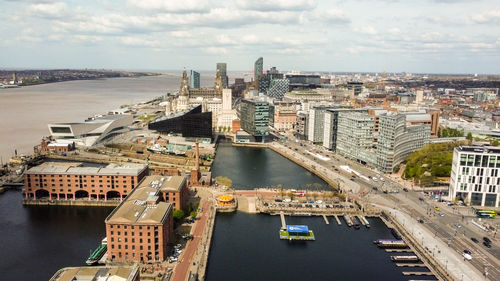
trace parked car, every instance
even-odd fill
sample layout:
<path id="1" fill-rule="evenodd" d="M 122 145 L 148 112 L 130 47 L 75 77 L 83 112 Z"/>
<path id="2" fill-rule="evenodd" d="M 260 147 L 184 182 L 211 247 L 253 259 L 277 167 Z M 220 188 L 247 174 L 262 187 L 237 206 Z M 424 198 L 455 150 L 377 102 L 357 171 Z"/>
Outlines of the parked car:
<path id="1" fill-rule="evenodd" d="M 490 245 L 492 244 L 485 241 L 483 241 L 483 245 L 487 247 L 487 248 L 491 248 L 492 246 Z"/>
<path id="2" fill-rule="evenodd" d="M 492 241 L 487 237 L 483 237 L 483 241 L 489 244 L 491 244 Z"/>
<path id="3" fill-rule="evenodd" d="M 471 240 L 475 243 L 479 243 L 479 240 L 474 237 L 471 237 Z"/>
<path id="4" fill-rule="evenodd" d="M 403 189 L 404 192 L 408 192 L 408 190 L 406 187 L 404 188 Z"/>

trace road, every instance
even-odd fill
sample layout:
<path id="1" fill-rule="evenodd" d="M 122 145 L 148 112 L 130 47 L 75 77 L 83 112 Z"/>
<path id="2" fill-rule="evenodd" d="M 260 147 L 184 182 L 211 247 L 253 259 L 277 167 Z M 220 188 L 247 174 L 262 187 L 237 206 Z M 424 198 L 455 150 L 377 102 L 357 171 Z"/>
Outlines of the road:
<path id="1" fill-rule="evenodd" d="M 445 242 L 452 251 L 461 256 L 465 249 L 471 250 L 473 258 L 470 262 L 478 271 L 483 273 L 487 271 L 487 280 L 500 280 L 500 249 L 496 240 L 491 233 L 486 233 L 469 222 L 476 217 L 469 207 L 450 207 L 437 201 L 420 191 L 411 191 L 416 187 L 411 184 L 400 181 L 398 182 L 383 174 L 384 181 L 379 180 L 376 182 L 372 180 L 366 181 L 358 177 L 353 177 L 338 167 L 342 165 L 347 165 L 367 177 L 371 179 L 375 176 L 380 178 L 380 172 L 371 169 L 356 162 L 341 157 L 318 146 L 302 141 L 297 142 L 293 137 L 285 142 L 279 142 L 278 145 L 294 156 L 302 158 L 302 161 L 314 161 L 318 169 L 329 174 L 333 177 L 342 179 L 341 189 L 356 193 L 365 199 L 382 206 L 391 206 L 409 215 L 414 219 L 425 218 L 425 222 L 422 227 L 425 227 L 433 232 L 435 238 Z M 488 236 L 493 242 L 493 246 L 490 250 L 481 244 L 483 236 Z M 330 160 L 325 161 L 306 152 L 306 150 L 315 151 L 323 156 L 328 156 Z M 384 193 L 379 190 L 396 190 L 400 193 Z M 481 243 L 472 243 L 471 237 L 477 238 Z M 451 267 L 446 260 L 444 267 Z M 372 187 L 377 187 L 378 191 L 373 190 Z M 433 208 L 438 206 L 439 212 Z M 460 227 L 455 226 L 456 223 L 460 223 Z M 409 189 L 404 193 L 403 188 Z M 419 224 L 415 219 L 414 223 Z"/>
<path id="2" fill-rule="evenodd" d="M 206 199 L 200 206 L 204 211 L 198 216 L 198 220 L 195 224 L 193 234 L 193 240 L 189 241 L 187 245 L 180 258 L 179 263 L 175 267 L 172 281 L 183 281 L 187 280 L 188 275 L 190 266 L 191 266 L 194 255 L 199 247 L 201 247 L 200 242 L 209 217 L 209 211 L 212 203 Z"/>

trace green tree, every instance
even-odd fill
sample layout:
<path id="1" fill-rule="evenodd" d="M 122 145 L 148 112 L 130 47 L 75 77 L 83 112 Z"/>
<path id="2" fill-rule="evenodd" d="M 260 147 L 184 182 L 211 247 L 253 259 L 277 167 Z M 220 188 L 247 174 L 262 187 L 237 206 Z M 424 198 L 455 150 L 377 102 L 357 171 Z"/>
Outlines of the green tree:
<path id="1" fill-rule="evenodd" d="M 174 210 L 173 213 L 173 218 L 177 221 L 181 220 L 184 216 L 184 211 L 182 210 Z"/>
<path id="2" fill-rule="evenodd" d="M 472 141 L 473 139 L 472 133 L 470 132 L 469 132 L 466 137 L 467 140 Z"/>

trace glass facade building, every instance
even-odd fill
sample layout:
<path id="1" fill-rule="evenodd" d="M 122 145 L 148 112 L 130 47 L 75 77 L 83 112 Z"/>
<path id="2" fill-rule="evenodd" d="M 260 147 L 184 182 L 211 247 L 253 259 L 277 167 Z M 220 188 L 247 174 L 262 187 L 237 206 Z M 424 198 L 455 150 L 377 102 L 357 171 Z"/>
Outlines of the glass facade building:
<path id="1" fill-rule="evenodd" d="M 241 122 L 241 128 L 245 131 L 253 136 L 258 136 L 260 137 L 269 135 L 269 115 L 270 107 L 269 103 L 265 101 L 251 100 L 242 100 L 239 113 Z"/>
<path id="2" fill-rule="evenodd" d="M 189 87 L 195 89 L 199 89 L 200 87 L 200 73 L 197 72 L 193 70 L 190 71 L 189 83 Z"/>
<path id="3" fill-rule="evenodd" d="M 212 112 L 202 112 L 202 106 L 200 105 L 187 111 L 159 118 L 148 125 L 148 129 L 157 131 L 164 134 L 180 134 L 184 137 L 199 138 L 212 138 Z"/>
<path id="4" fill-rule="evenodd" d="M 259 77 L 263 75 L 263 59 L 264 58 L 260 57 L 255 61 L 254 68 L 254 81 L 258 81 Z"/>
<path id="5" fill-rule="evenodd" d="M 227 68 L 227 64 L 225 63 L 217 63 L 216 66 L 216 70 L 220 73 L 222 81 L 222 87 L 224 88 L 228 88 L 228 83 Z"/>
<path id="6" fill-rule="evenodd" d="M 499 193 L 500 179 L 499 175 L 500 165 L 500 148 L 488 146 L 461 146 L 454 148 L 451 175 L 450 179 L 449 194 L 451 200 L 458 199 L 471 205 L 480 206 L 499 207 Z"/>

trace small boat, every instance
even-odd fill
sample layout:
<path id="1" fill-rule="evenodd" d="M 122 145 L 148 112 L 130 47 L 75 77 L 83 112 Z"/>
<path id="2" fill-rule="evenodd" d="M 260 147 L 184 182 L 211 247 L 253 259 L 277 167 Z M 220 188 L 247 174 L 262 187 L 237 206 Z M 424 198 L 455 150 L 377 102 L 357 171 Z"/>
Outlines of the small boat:
<path id="1" fill-rule="evenodd" d="M 378 239 L 380 240 L 375 240 L 374 242 L 378 247 L 385 248 L 406 248 L 407 246 L 407 244 L 402 240 L 384 239 Z"/>
<path id="2" fill-rule="evenodd" d="M 101 243 L 101 244 L 89 257 L 86 261 L 86 264 L 89 265 L 93 265 L 97 264 L 107 251 L 107 238 L 104 238 Z"/>
<path id="3" fill-rule="evenodd" d="M 402 256 L 391 256 L 391 260 L 395 262 L 418 262 L 419 260 L 419 259 L 416 255 L 412 255 L 408 256 L 400 255 Z"/>

